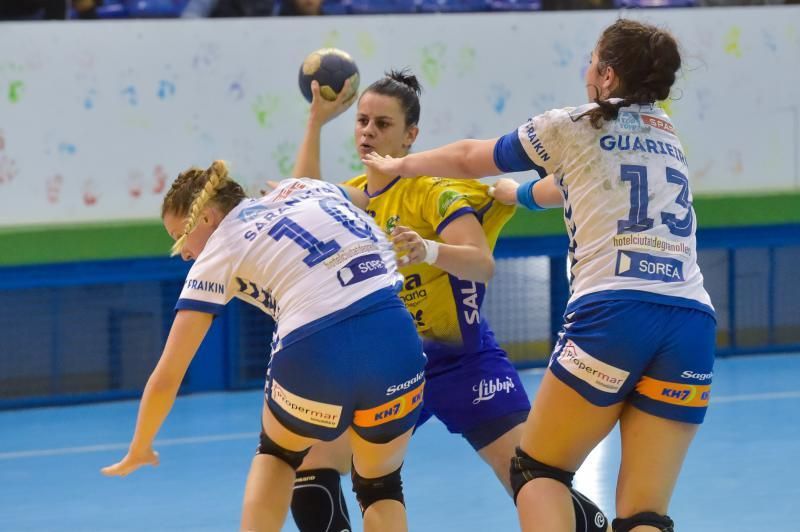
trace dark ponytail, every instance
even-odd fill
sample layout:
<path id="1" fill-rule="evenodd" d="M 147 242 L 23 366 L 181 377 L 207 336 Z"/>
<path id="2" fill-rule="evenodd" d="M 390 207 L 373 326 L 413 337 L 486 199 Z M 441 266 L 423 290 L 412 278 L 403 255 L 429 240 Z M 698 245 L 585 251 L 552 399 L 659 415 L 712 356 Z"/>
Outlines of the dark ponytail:
<path id="1" fill-rule="evenodd" d="M 603 121 L 616 119 L 620 108 L 634 104 L 651 104 L 669 97 L 670 90 L 675 81 L 676 73 L 681 68 L 681 58 L 677 42 L 671 34 L 654 26 L 626 19 L 620 19 L 605 29 L 598 42 L 597 47 L 598 63 L 589 66 L 601 72 L 608 67 L 612 67 L 619 80 L 619 85 L 611 96 L 622 100 L 613 103 L 607 100 L 599 100 L 599 93 L 594 100 L 599 106 L 587 113 L 593 127 L 600 128 Z"/>
<path id="2" fill-rule="evenodd" d="M 364 94 L 370 92 L 393 97 L 398 99 L 404 112 L 406 124 L 406 127 L 418 124 L 420 116 L 420 106 L 419 97 L 422 91 L 422 88 L 416 76 L 408 69 L 392 70 L 386 73 L 384 77 L 370 85 L 364 92 Z"/>

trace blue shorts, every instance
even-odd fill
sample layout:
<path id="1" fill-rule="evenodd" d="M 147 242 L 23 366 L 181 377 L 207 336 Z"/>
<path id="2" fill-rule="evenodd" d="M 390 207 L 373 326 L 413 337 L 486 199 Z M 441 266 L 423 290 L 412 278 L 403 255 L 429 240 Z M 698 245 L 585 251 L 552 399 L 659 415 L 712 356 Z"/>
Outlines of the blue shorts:
<path id="1" fill-rule="evenodd" d="M 309 335 L 274 353 L 270 361 L 265 389 L 266 402 L 271 411 L 286 428 L 302 436 L 328 441 L 335 439 L 351 426 L 363 438 L 374 443 L 386 443 L 414 427 L 420 414 L 424 382 L 424 366 L 426 362 L 413 320 L 400 299 L 395 297 L 389 303 L 385 302 Z"/>
<path id="2" fill-rule="evenodd" d="M 698 309 L 631 300 L 594 302 L 579 306 L 568 316 L 550 360 L 549 367 L 553 374 L 596 406 L 608 406 L 626 400 L 641 410 L 666 419 L 698 424 L 703 422 L 709 400 L 713 372 L 716 322 L 712 314 Z"/>
<path id="3" fill-rule="evenodd" d="M 440 358 L 430 353 L 426 372 L 426 386 L 423 407 L 417 427 L 421 425 L 434 415 L 442 421 L 451 433 L 461 434 L 475 450 L 480 450 L 516 426 L 525 421 L 530 410 L 530 403 L 517 372 L 504 351 L 498 346 L 491 330 L 486 329 L 483 335 L 483 349 L 478 352 L 464 354 L 456 358 Z"/>

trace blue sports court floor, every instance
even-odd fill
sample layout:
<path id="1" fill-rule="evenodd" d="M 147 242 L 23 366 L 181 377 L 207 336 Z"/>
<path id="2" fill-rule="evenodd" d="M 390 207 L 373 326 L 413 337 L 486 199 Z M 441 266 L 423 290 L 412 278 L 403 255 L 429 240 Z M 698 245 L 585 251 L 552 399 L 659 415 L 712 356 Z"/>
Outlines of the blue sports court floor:
<path id="1" fill-rule="evenodd" d="M 188 396 L 179 399 L 155 446 L 161 452 L 161 467 L 141 470 L 124 479 L 102 477 L 98 469 L 122 457 L 134 425 L 137 402 L 131 402 L 0 412 L 0 531 L 236 531 L 244 482 L 257 437 L 262 396 L 258 391 Z M 673 501 L 671 513 L 680 531 L 799 531 L 796 506 L 800 496 L 800 355 L 766 355 L 717 360 L 712 406 L 685 465 Z M 439 422 L 427 423 L 414 437 L 404 470 L 411 531 L 517 531 L 515 509 L 490 471 L 459 437 L 448 434 Z M 619 461 L 618 435 L 614 432 L 589 458 L 577 477 L 577 487 L 595 499 L 606 511 L 613 512 L 614 480 Z M 523 378 L 529 393 L 535 392 L 542 371 L 527 371 Z M 353 498 L 349 498 L 351 515 L 359 514 Z M 354 521 L 353 530 L 361 530 L 360 523 Z"/>

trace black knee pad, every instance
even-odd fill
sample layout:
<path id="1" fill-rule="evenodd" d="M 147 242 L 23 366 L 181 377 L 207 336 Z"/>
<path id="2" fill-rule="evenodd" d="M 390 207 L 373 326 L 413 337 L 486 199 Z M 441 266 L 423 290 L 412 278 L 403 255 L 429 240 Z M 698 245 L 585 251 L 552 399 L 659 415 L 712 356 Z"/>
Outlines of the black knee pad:
<path id="1" fill-rule="evenodd" d="M 576 525 L 576 532 L 607 532 L 608 519 L 596 503 L 575 489 L 571 489 L 571 493 L 575 515 Z"/>
<path id="2" fill-rule="evenodd" d="M 280 459 L 286 463 L 295 470 L 300 466 L 303 460 L 310 450 L 308 449 L 301 451 L 290 451 L 280 446 L 268 437 L 262 427 L 260 438 L 260 442 L 255 454 L 271 455 Z"/>
<path id="3" fill-rule="evenodd" d="M 357 472 L 354 465 L 351 470 L 351 475 L 354 493 L 362 511 L 362 515 L 371 504 L 381 500 L 395 500 L 404 505 L 404 499 L 402 490 L 401 467 L 389 474 L 379 478 L 369 479 L 361 477 Z"/>
<path id="4" fill-rule="evenodd" d="M 661 515 L 654 512 L 641 512 L 627 518 L 615 518 L 612 523 L 613 532 L 629 532 L 633 527 L 645 525 L 655 527 L 664 532 L 674 532 L 674 523 L 671 518 L 665 515 Z"/>
<path id="5" fill-rule="evenodd" d="M 510 479 L 515 504 L 519 492 L 526 483 L 536 478 L 548 478 L 559 481 L 571 489 L 573 478 L 575 473 L 563 470 L 540 462 L 532 458 L 519 447 L 516 447 L 516 456 L 511 458 Z"/>
<path id="6" fill-rule="evenodd" d="M 292 516 L 300 532 L 346 532 L 351 530 L 347 506 L 341 489 L 340 474 L 334 469 L 297 470 L 297 477 L 295 481 L 291 507 Z"/>

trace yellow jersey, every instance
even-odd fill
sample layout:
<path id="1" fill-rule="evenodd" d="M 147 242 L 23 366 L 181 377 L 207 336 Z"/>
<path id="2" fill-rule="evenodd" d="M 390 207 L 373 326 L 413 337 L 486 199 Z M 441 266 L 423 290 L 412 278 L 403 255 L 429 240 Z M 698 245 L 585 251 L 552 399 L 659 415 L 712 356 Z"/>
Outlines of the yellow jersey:
<path id="1" fill-rule="evenodd" d="M 370 198 L 368 212 L 388 235 L 398 225 L 409 227 L 425 239 L 443 242 L 439 235 L 448 224 L 462 215 L 475 215 L 482 225 L 489 247 L 493 250 L 502 227 L 514 215 L 515 207 L 500 204 L 488 195 L 488 186 L 476 180 L 461 180 L 424 176 L 402 179 L 398 177 L 380 191 L 367 191 L 367 180 L 365 174 L 348 180 L 344 184 L 364 190 Z M 425 342 L 425 350 L 428 355 L 473 353 L 482 349 L 484 335 L 488 328 L 480 313 L 486 286 L 482 283 L 462 280 L 432 265 L 421 263 L 399 269 L 404 276 L 404 285 L 400 295 L 415 320 L 418 332 Z"/>

